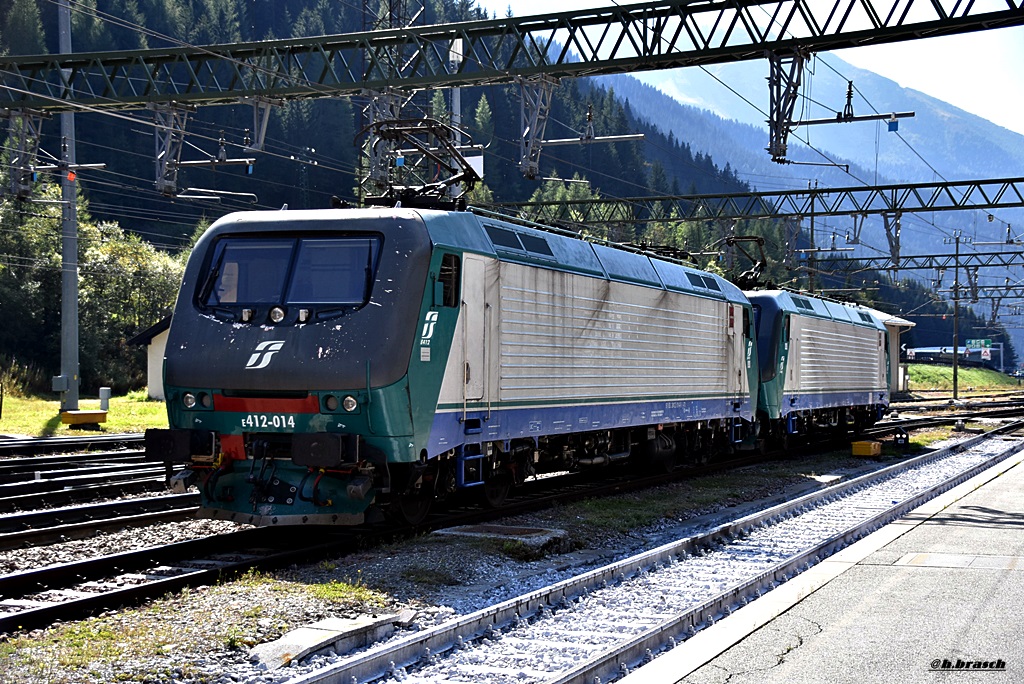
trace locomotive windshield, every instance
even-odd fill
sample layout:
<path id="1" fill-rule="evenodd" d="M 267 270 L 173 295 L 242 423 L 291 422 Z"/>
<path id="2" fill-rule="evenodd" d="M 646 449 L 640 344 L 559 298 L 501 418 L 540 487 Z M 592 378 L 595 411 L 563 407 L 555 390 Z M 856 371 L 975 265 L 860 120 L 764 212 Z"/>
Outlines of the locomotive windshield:
<path id="1" fill-rule="evenodd" d="M 381 239 L 376 236 L 343 236 L 295 238 L 269 237 L 225 237 L 217 242 L 207 275 L 197 298 L 201 306 L 212 307 L 240 304 L 291 304 L 361 306 L 368 302 L 380 253 Z"/>

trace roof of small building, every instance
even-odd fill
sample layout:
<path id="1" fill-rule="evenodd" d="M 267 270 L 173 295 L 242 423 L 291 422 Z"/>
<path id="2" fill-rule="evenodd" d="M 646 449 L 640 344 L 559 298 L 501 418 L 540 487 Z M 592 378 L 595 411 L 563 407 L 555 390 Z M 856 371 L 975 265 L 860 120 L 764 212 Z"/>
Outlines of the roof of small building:
<path id="1" fill-rule="evenodd" d="M 169 329 L 172 318 L 172 316 L 168 315 L 155 324 L 126 341 L 128 345 L 147 345 L 151 343 L 153 339 L 161 333 Z"/>

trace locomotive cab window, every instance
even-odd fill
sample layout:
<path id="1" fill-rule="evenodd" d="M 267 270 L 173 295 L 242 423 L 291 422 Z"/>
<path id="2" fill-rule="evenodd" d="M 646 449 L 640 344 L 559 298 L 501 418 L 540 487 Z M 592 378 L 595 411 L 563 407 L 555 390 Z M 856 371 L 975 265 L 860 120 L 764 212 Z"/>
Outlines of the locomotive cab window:
<path id="1" fill-rule="evenodd" d="M 304 238 L 256 238 L 224 237 L 215 246 L 211 263 L 196 299 L 200 306 L 213 308 L 234 305 L 304 304 L 314 306 L 362 306 L 368 302 L 380 254 L 381 240 L 375 236 L 340 236 Z"/>
<path id="2" fill-rule="evenodd" d="M 293 273 L 287 292 L 286 303 L 295 304 L 326 304 L 363 305 L 368 298 L 376 261 L 377 241 L 365 238 L 339 238 L 335 239 L 303 239 L 299 241 Z"/>
<path id="3" fill-rule="evenodd" d="M 461 273 L 460 264 L 460 259 L 457 255 L 451 254 L 443 254 L 438 281 L 442 286 L 442 296 L 440 304 L 447 307 L 455 307 L 459 306 L 460 284 L 460 277 Z"/>

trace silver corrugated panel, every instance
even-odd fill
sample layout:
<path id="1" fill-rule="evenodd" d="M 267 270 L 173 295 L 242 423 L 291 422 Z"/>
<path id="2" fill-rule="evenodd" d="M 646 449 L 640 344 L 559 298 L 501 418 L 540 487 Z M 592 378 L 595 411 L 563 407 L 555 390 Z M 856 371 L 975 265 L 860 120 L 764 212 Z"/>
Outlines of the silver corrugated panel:
<path id="1" fill-rule="evenodd" d="M 785 388 L 802 392 L 821 391 L 839 391 L 885 389 L 883 373 L 884 349 L 880 343 L 881 331 L 839 322 L 794 315 L 791 320 L 790 369 Z"/>
<path id="2" fill-rule="evenodd" d="M 722 395 L 726 390 L 728 364 L 724 353 L 727 339 L 725 302 L 505 263 L 501 265 L 500 314 L 500 401 L 608 398 L 671 395 Z"/>

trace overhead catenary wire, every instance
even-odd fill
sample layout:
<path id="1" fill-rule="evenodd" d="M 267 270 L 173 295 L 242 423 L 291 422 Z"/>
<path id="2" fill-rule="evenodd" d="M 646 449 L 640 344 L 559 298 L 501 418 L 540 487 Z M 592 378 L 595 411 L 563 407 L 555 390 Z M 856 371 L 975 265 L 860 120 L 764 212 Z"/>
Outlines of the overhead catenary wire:
<path id="1" fill-rule="evenodd" d="M 162 34 L 158 34 L 147 30 L 148 35 L 158 36 L 162 40 L 170 41 L 177 45 L 189 45 L 189 44 L 179 40 L 171 38 Z M 140 30 L 144 28 L 129 22 L 115 18 L 123 26 L 129 27 L 133 30 Z M 76 3 L 75 5 L 76 11 L 86 11 L 98 16 L 106 13 L 100 13 L 93 11 L 91 7 L 87 9 L 81 7 Z M 607 174 L 604 175 L 607 177 L 614 177 Z M 112 17 L 112 15 L 105 15 L 108 17 Z M 363 8 L 359 8 L 361 12 Z M 194 45 L 189 47 L 195 47 Z M 643 187 L 637 184 L 639 187 Z"/>

